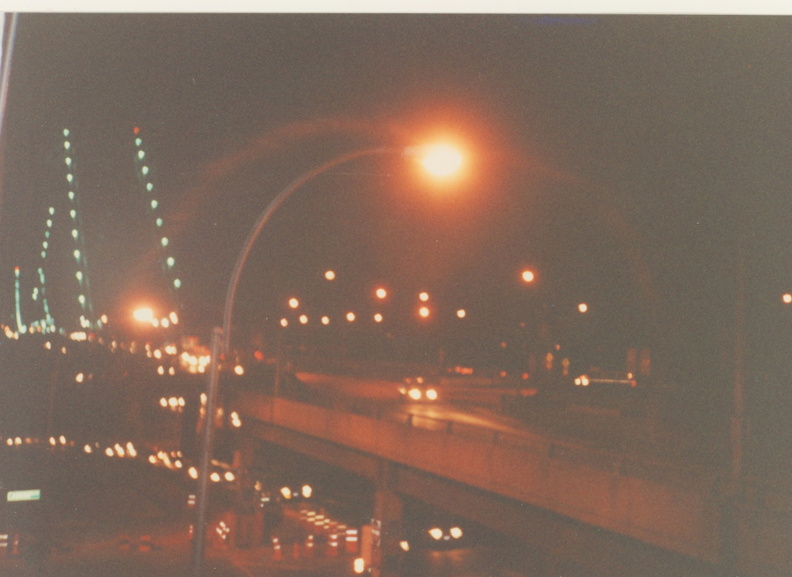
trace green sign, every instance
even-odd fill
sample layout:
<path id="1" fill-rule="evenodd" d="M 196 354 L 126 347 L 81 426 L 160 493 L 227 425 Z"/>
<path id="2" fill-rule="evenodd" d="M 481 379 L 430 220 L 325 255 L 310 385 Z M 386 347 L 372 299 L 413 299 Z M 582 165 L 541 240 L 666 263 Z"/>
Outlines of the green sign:
<path id="1" fill-rule="evenodd" d="M 7 502 L 30 501 L 38 501 L 41 497 L 41 493 L 40 489 L 34 489 L 32 490 L 24 490 L 8 491 L 7 496 Z"/>

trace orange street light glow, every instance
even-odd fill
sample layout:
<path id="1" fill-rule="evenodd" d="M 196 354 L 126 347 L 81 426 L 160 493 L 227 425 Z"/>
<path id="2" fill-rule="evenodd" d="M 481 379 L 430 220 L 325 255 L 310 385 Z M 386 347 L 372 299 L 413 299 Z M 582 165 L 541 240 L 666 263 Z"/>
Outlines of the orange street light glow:
<path id="1" fill-rule="evenodd" d="M 383 318 L 382 314 L 378 313 L 376 313 L 373 318 L 376 323 L 381 323 L 383 319 Z"/>
<path id="2" fill-rule="evenodd" d="M 588 310 L 588 305 L 585 303 L 581 303 L 578 305 L 578 309 L 580 313 L 586 313 Z"/>
<path id="3" fill-rule="evenodd" d="M 782 297 L 783 302 L 787 304 L 788 304 L 792 303 L 792 294 L 790 293 L 785 293 Z"/>
<path id="4" fill-rule="evenodd" d="M 324 276 L 326 280 L 331 281 L 335 279 L 336 278 L 336 274 L 333 270 L 329 270 L 325 272 Z"/>
<path id="5" fill-rule="evenodd" d="M 380 299 L 384 299 L 387 295 L 387 290 L 381 287 L 380 287 L 378 288 L 377 288 L 375 292 L 376 296 Z"/>
<path id="6" fill-rule="evenodd" d="M 419 299 L 423 302 L 427 302 L 429 299 L 429 294 L 426 292 L 421 292 L 419 295 Z"/>
<path id="7" fill-rule="evenodd" d="M 529 283 L 534 281 L 535 279 L 535 274 L 530 270 L 525 270 L 521 273 L 521 277 L 524 282 Z"/>
<path id="8" fill-rule="evenodd" d="M 290 298 L 288 302 L 289 306 L 293 309 L 295 309 L 299 306 L 299 302 L 298 299 L 294 298 Z"/>
<path id="9" fill-rule="evenodd" d="M 427 318 L 430 314 L 430 309 L 425 306 L 421 306 L 419 310 L 419 315 L 423 318 Z"/>
<path id="10" fill-rule="evenodd" d="M 350 322 L 354 322 L 356 317 L 354 313 L 355 312 L 348 312 L 346 315 L 346 319 Z"/>
<path id="11" fill-rule="evenodd" d="M 456 313 L 457 317 L 461 319 L 466 317 L 466 310 L 464 309 L 458 309 Z"/>
<path id="12" fill-rule="evenodd" d="M 307 315 L 304 314 L 299 317 L 299 322 L 304 325 L 307 324 L 309 319 L 308 319 Z"/>
<path id="13" fill-rule="evenodd" d="M 435 144 L 422 147 L 420 162 L 425 169 L 432 175 L 443 178 L 458 172 L 462 165 L 463 161 L 463 157 L 459 150 L 447 144 Z"/>
<path id="14" fill-rule="evenodd" d="M 142 307 L 137 309 L 133 313 L 133 318 L 137 321 L 142 323 L 146 323 L 150 324 L 154 322 L 154 313 L 152 308 L 148 307 Z"/>

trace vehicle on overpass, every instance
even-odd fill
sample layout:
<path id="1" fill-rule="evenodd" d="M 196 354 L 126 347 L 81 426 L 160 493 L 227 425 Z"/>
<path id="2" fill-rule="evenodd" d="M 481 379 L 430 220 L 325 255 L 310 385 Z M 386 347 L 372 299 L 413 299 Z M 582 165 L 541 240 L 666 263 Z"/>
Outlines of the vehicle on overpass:
<path id="1" fill-rule="evenodd" d="M 439 395 L 436 386 L 423 376 L 416 377 L 407 377 L 399 387 L 399 391 L 403 400 L 410 402 L 429 402 L 438 401 Z"/>

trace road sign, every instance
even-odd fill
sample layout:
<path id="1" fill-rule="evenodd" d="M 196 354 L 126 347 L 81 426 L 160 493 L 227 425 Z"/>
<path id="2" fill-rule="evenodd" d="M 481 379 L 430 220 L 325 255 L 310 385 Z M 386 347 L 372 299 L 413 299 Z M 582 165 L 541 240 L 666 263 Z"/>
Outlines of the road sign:
<path id="1" fill-rule="evenodd" d="M 41 493 L 40 489 L 32 489 L 30 490 L 22 490 L 8 491 L 7 496 L 7 502 L 33 501 L 37 501 L 41 499 Z"/>

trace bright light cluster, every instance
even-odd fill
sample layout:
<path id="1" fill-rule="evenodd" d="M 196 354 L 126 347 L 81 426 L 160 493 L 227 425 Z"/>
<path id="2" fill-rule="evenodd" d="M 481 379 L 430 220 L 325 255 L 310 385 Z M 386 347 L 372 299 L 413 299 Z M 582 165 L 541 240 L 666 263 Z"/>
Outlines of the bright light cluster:
<path id="1" fill-rule="evenodd" d="M 192 374 L 201 373 L 205 373 L 207 368 L 211 361 L 211 355 L 206 354 L 198 355 L 184 351 L 179 358 L 181 366 L 188 372 Z"/>
<path id="2" fill-rule="evenodd" d="M 177 412 L 179 413 L 183 412 L 186 402 L 184 397 L 178 397 L 172 396 L 168 398 L 163 397 L 159 399 L 159 404 L 162 408 L 167 409 L 173 412 Z"/>

